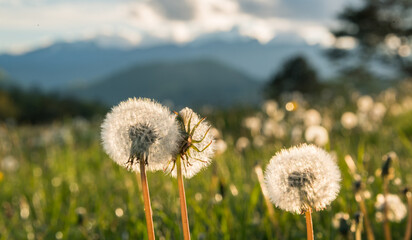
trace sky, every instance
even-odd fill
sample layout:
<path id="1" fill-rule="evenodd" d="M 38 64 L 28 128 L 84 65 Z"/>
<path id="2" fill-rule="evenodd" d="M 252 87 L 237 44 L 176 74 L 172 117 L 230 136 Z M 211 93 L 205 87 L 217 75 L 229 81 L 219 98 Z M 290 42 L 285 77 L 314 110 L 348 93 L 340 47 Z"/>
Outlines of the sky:
<path id="1" fill-rule="evenodd" d="M 337 25 L 336 15 L 340 12 L 349 4 L 353 4 L 356 0 L 133 0 L 0 0 L 0 53 L 11 53 L 18 54 L 37 48 L 47 46 L 55 42 L 64 41 L 70 42 L 88 40 L 96 38 L 102 39 L 102 44 L 125 43 L 129 46 L 148 46 L 168 42 L 184 44 L 206 35 L 212 35 L 217 33 L 234 32 L 240 36 L 251 37 L 256 39 L 263 44 L 282 34 L 290 34 L 300 36 L 309 44 L 320 44 L 326 46 L 333 44 L 334 39 L 329 30 Z"/>

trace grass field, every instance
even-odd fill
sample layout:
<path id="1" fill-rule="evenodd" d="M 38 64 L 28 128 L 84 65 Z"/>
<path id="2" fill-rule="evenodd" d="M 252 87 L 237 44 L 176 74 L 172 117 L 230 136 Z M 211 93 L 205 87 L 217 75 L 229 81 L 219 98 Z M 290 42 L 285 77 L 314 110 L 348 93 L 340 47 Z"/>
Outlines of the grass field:
<path id="1" fill-rule="evenodd" d="M 408 88 L 402 87 L 386 91 L 375 97 L 370 108 L 361 104 L 357 93 L 345 98 L 326 98 L 318 104 L 311 103 L 295 96 L 278 104 L 278 108 L 269 117 L 266 110 L 239 108 L 228 110 L 218 110 L 203 114 L 218 129 L 227 145 L 227 150 L 216 156 L 212 164 L 203 171 L 185 183 L 191 234 L 193 239 L 275 239 L 279 231 L 283 239 L 306 239 L 305 217 L 275 209 L 275 217 L 279 224 L 279 230 L 275 228 L 270 220 L 254 167 L 259 164 L 264 170 L 272 155 L 282 148 L 305 142 L 305 121 L 307 110 L 313 108 L 320 113 L 322 126 L 327 129 L 329 141 L 324 145 L 325 149 L 335 155 L 342 174 L 342 187 L 339 195 L 328 209 L 313 214 L 315 239 L 344 239 L 331 222 L 337 212 L 347 212 L 352 218 L 359 209 L 354 192 L 354 180 L 344 159 L 347 154 L 353 158 L 367 194 L 365 200 L 369 218 L 372 224 L 376 239 L 383 239 L 382 223 L 377 222 L 375 204 L 377 194 L 382 193 L 382 180 L 378 173 L 382 165 L 382 157 L 393 150 L 398 156 L 393 163 L 394 177 L 390 184 L 390 192 L 398 195 L 406 205 L 406 197 L 400 192 L 403 188 L 412 184 L 412 98 L 408 96 Z M 146 227 L 140 185 L 135 174 L 118 166 L 103 152 L 100 141 L 100 120 L 89 121 L 75 119 L 44 126 L 18 126 L 2 123 L 0 130 L 0 239 L 145 239 Z M 177 181 L 161 172 L 148 173 L 156 236 L 159 239 L 182 239 Z M 341 115 L 348 110 L 356 114 L 359 123 L 352 130 L 342 127 Z M 249 129 L 244 119 L 251 116 L 263 123 L 271 118 L 275 130 L 271 131 L 260 127 Z M 402 239 L 407 225 L 407 216 L 399 222 L 391 222 L 392 239 Z M 241 145 L 240 137 L 244 137 Z"/>

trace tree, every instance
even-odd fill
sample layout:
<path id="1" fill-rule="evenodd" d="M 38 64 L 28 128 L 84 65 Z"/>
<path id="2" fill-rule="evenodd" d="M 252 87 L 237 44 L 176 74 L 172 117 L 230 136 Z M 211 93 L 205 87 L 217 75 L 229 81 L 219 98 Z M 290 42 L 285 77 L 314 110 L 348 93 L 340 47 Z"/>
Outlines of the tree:
<path id="1" fill-rule="evenodd" d="M 282 93 L 298 91 L 299 92 L 309 94 L 316 93 L 320 92 L 321 86 L 318 81 L 317 74 L 313 67 L 309 64 L 303 56 L 297 56 L 290 59 L 284 63 L 283 67 L 272 79 L 268 84 L 265 90 L 266 96 L 269 98 L 278 98 Z"/>
<path id="2" fill-rule="evenodd" d="M 347 7 L 337 16 L 341 27 L 332 31 L 337 41 L 352 39 L 357 43 L 357 48 L 350 50 L 339 48 L 338 44 L 328 52 L 329 58 L 337 60 L 344 60 L 348 63 L 348 58 L 357 59 L 352 65 L 357 66 L 366 64 L 376 60 L 382 64 L 398 70 L 403 74 L 412 75 L 412 61 L 411 57 L 412 51 L 412 0 L 363 0 L 363 5 L 359 7 Z"/>

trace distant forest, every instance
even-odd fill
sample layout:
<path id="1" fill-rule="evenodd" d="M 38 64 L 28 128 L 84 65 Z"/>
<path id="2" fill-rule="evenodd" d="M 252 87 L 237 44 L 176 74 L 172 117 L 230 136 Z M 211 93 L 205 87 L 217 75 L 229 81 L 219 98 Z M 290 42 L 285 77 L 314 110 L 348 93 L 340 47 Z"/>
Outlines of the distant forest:
<path id="1" fill-rule="evenodd" d="M 57 120 L 61 120 L 72 117 L 83 117 L 89 119 L 96 116 L 101 115 L 107 112 L 107 107 L 95 102 L 85 102 L 66 97 L 63 97 L 57 94 L 45 93 L 35 89 L 29 90 L 25 90 L 12 86 L 4 86 L 0 86 L 0 121 L 10 121 L 22 124 L 34 124 L 45 123 Z"/>

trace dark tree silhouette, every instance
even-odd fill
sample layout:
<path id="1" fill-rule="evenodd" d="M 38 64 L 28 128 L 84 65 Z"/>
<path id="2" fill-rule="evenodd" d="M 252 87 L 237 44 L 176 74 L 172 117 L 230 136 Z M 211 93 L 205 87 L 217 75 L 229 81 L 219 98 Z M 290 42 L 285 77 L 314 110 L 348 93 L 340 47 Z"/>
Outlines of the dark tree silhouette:
<path id="1" fill-rule="evenodd" d="M 353 66 L 363 65 L 371 61 L 377 60 L 386 66 L 394 67 L 402 73 L 412 76 L 412 61 L 411 57 L 412 51 L 412 0 L 363 0 L 363 4 L 359 7 L 347 7 L 337 16 L 341 27 L 332 31 L 338 41 L 344 37 L 349 37 L 355 39 L 357 43 L 357 47 L 350 51 L 337 48 L 328 51 L 328 54 L 331 59 L 347 61 L 347 57 L 353 57 L 359 61 L 353 61 Z"/>
<path id="2" fill-rule="evenodd" d="M 277 99 L 282 93 L 292 92 L 297 91 L 302 93 L 311 94 L 320 92 L 321 86 L 318 81 L 317 74 L 313 67 L 309 64 L 303 56 L 297 56 L 292 58 L 285 62 L 282 69 L 276 74 L 266 87 L 265 91 L 267 98 L 273 98 Z"/>

